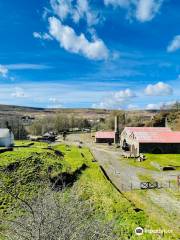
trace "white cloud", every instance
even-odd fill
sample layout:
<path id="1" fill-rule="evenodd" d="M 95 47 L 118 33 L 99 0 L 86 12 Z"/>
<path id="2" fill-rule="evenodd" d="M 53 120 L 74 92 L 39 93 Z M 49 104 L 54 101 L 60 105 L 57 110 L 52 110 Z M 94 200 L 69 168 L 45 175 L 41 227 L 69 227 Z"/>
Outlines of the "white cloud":
<path id="1" fill-rule="evenodd" d="M 124 90 L 122 90 L 118 92 L 115 92 L 103 99 L 100 103 L 96 103 L 91 106 L 94 108 L 111 109 L 117 109 L 126 108 L 127 105 L 131 102 L 132 98 L 135 98 L 136 96 L 136 95 L 132 90 L 128 89 Z"/>
<path id="2" fill-rule="evenodd" d="M 157 103 L 153 104 L 155 103 L 151 104 L 148 104 L 146 107 L 147 110 L 153 110 L 164 109 L 168 109 L 169 108 L 177 102 L 175 101 L 170 101 L 168 102 L 163 102 Z"/>
<path id="3" fill-rule="evenodd" d="M 113 98 L 111 95 L 110 97 L 108 97 L 102 100 L 101 102 L 92 104 L 92 108 L 103 109 L 121 109 L 126 106 L 127 103 L 128 105 L 129 101 L 128 99 L 118 99 L 118 100 Z"/>
<path id="4" fill-rule="evenodd" d="M 57 101 L 58 100 L 54 97 L 50 97 L 49 100 L 51 102 L 56 103 Z"/>
<path id="5" fill-rule="evenodd" d="M 52 109 L 64 108 L 63 107 L 63 105 L 61 104 L 53 104 L 55 105 L 51 104 L 53 105 L 47 105 L 47 108 Z"/>
<path id="6" fill-rule="evenodd" d="M 140 109 L 138 105 L 133 104 L 129 104 L 127 108 L 129 109 L 127 110 L 136 110 Z"/>
<path id="7" fill-rule="evenodd" d="M 63 25 L 60 20 L 54 17 L 50 17 L 49 20 L 49 31 L 52 37 L 53 37 L 59 42 L 61 47 L 62 47 L 66 50 L 73 53 L 80 54 L 90 59 L 96 60 L 100 60 L 107 59 L 108 57 L 108 50 L 104 43 L 101 39 L 96 38 L 91 41 L 88 40 L 82 32 L 79 36 L 75 33 L 74 29 L 66 25 Z"/>
<path id="8" fill-rule="evenodd" d="M 52 40 L 52 37 L 47 33 L 45 33 L 33 32 L 34 39 L 35 38 L 43 40 Z"/>
<path id="9" fill-rule="evenodd" d="M 50 97 L 49 100 L 49 102 L 56 104 L 58 103 L 59 105 L 60 101 L 58 98 L 54 97 Z"/>
<path id="10" fill-rule="evenodd" d="M 123 99 L 136 97 L 136 95 L 132 90 L 128 89 L 124 90 L 122 90 L 118 92 L 117 91 L 114 95 L 115 99 L 122 99 L 123 97 Z"/>
<path id="11" fill-rule="evenodd" d="M 142 22 L 148 21 L 152 20 L 159 11 L 161 6 L 163 2 L 163 0 L 139 0 L 137 6 L 136 12 L 136 16 L 137 20 L 141 21 Z"/>
<path id="12" fill-rule="evenodd" d="M 18 87 L 17 86 L 14 90 L 14 91 L 11 95 L 12 97 L 19 98 L 26 98 L 27 96 L 22 88 Z"/>
<path id="13" fill-rule="evenodd" d="M 14 81 L 15 79 L 15 77 L 11 76 L 10 77 L 9 70 L 11 70 L 9 67 L 9 65 L 0 65 L 0 76 L 2 76 L 4 78 L 8 78 L 9 80 Z"/>
<path id="14" fill-rule="evenodd" d="M 56 97 L 51 97 L 47 100 L 49 100 L 49 105 L 48 103 L 47 108 L 63 108 L 63 105 L 60 100 Z"/>
<path id="15" fill-rule="evenodd" d="M 69 0 L 60 0 L 62 1 L 55 0 L 51 0 L 50 3 L 53 10 L 56 15 L 63 21 L 68 17 L 72 17 L 70 18 L 76 23 L 78 23 L 80 20 L 81 19 L 85 20 L 88 26 L 91 26 L 97 24 L 99 21 L 98 14 L 90 8 L 88 0 L 75 0 L 77 1 Z"/>
<path id="16" fill-rule="evenodd" d="M 29 70 L 27 69 L 34 70 L 40 70 L 47 69 L 50 67 L 45 65 L 40 64 L 36 64 L 24 63 L 19 63 L 15 64 L 10 64 L 5 66 L 10 70 Z"/>
<path id="17" fill-rule="evenodd" d="M 151 96 L 164 96 L 171 95 L 173 94 L 173 90 L 171 86 L 162 82 L 158 82 L 158 83 L 153 85 L 151 84 L 148 85 L 145 90 L 146 95 Z"/>
<path id="18" fill-rule="evenodd" d="M 178 36 L 175 36 L 173 40 L 171 42 L 167 48 L 168 53 L 169 52 L 173 52 L 176 51 L 180 49 L 180 35 L 176 35 Z"/>
<path id="19" fill-rule="evenodd" d="M 105 5 L 111 5 L 115 7 L 119 6 L 122 7 L 127 7 L 131 4 L 131 0 L 104 0 Z"/>
<path id="20" fill-rule="evenodd" d="M 158 104 L 148 104 L 146 107 L 147 110 L 156 110 L 161 108 L 162 104 L 156 103 Z"/>
<path id="21" fill-rule="evenodd" d="M 0 65 L 0 76 L 5 77 L 3 78 L 7 77 L 8 72 L 8 68 L 6 66 Z"/>
<path id="22" fill-rule="evenodd" d="M 94 25 L 98 23 L 100 19 L 99 19 L 97 14 L 91 9 L 87 0 L 77 0 L 77 11 L 75 11 L 73 18 L 75 22 L 80 22 L 78 21 L 82 18 L 85 18 L 87 22 L 87 25 L 90 26 Z"/>
<path id="23" fill-rule="evenodd" d="M 138 21 L 143 22 L 149 21 L 152 20 L 159 11 L 162 5 L 164 0 L 104 0 L 105 5 L 112 5 L 116 7 L 118 6 L 122 8 L 126 8 L 128 12 L 128 16 L 131 17 L 136 18 Z"/>
<path id="24" fill-rule="evenodd" d="M 61 20 L 63 20 L 67 17 L 70 12 L 71 14 L 72 6 L 72 0 L 64 0 L 60 1 L 56 0 L 50 0 L 50 3 L 53 10 L 55 14 L 59 17 L 60 17 Z"/>

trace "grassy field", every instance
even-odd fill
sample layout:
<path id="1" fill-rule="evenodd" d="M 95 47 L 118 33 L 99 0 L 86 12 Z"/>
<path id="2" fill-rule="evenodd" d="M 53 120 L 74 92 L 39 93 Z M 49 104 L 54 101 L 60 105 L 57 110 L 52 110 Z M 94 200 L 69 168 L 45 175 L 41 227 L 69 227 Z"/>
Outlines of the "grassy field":
<path id="1" fill-rule="evenodd" d="M 126 194 L 127 198 L 134 202 L 138 208 L 139 207 L 145 209 L 146 214 L 148 214 L 149 218 L 155 221 L 159 221 L 160 226 L 161 224 L 161 229 L 171 230 L 175 238 L 171 235 L 164 237 L 170 240 L 171 239 L 179 239 L 180 235 L 179 228 L 179 216 L 173 211 L 167 211 L 168 207 L 167 205 L 167 209 L 159 205 L 158 202 L 160 201 L 166 201 L 164 197 L 164 200 L 162 200 L 163 196 L 167 196 L 166 193 L 167 191 L 171 191 L 171 194 L 174 194 L 175 192 L 170 190 L 161 190 L 153 189 L 149 191 L 139 190 L 135 190 L 130 192 L 126 192 Z M 152 200 L 151 196 L 155 196 L 158 200 L 156 204 L 155 204 L 154 200 Z M 180 193 L 176 192 L 177 195 L 177 199 L 179 198 L 179 194 Z M 155 229 L 159 229 L 157 226 Z M 169 196 L 171 197 L 170 193 Z M 174 197 L 173 195 L 172 200 Z M 165 206 L 165 202 L 164 203 Z"/>
<path id="2" fill-rule="evenodd" d="M 146 160 L 142 162 L 138 162 L 131 159 L 125 160 L 129 162 L 128 163 L 134 166 L 141 167 L 152 170 L 159 170 L 157 166 L 156 168 L 156 163 L 158 167 L 171 166 L 175 166 L 177 170 L 180 170 L 180 154 L 145 154 L 146 158 Z"/>
<path id="3" fill-rule="evenodd" d="M 98 219 L 104 216 L 103 220 L 104 222 L 113 221 L 117 233 L 122 240 L 131 239 L 139 239 L 134 233 L 134 229 L 138 226 L 148 229 L 158 229 L 166 227 L 150 218 L 143 210 L 136 211 L 135 206 L 123 195 L 117 191 L 105 177 L 102 172 L 97 163 L 92 162 L 93 158 L 88 148 L 80 148 L 73 146 L 63 145 L 59 145 L 52 147 L 54 149 L 48 149 L 48 144 L 44 143 L 36 143 L 30 147 L 18 147 L 12 152 L 8 152 L 0 154 L 0 177 L 6 187 L 14 193 L 18 192 L 19 196 L 24 199 L 29 200 L 35 197 L 39 189 L 47 185 L 49 177 L 47 169 L 51 167 L 50 177 L 55 177 L 64 172 L 65 173 L 73 174 L 85 164 L 87 167 L 78 177 L 72 187 L 76 189 L 76 194 L 84 200 L 90 200 L 95 208 L 94 216 Z M 1 218 L 11 217 L 11 218 L 15 217 L 19 214 L 18 204 L 14 201 L 10 195 L 1 188 L 0 197 L 1 206 L 0 210 Z M 154 240 L 158 239 L 157 235 L 144 234 L 141 239 Z M 16 142 L 16 145 L 21 146 L 27 146 L 25 145 L 31 142 L 26 142 Z M 175 235 L 174 238 L 167 235 L 162 239 L 177 239 Z M 57 156 L 54 151 L 55 150 L 61 152 L 63 156 Z"/>
<path id="4" fill-rule="evenodd" d="M 177 205 L 180 199 L 180 196 L 176 180 L 170 180 L 171 188 L 156 189 L 146 190 L 135 190 L 125 193 L 128 199 L 135 203 L 136 206 L 143 209 L 151 219 L 154 219 L 154 221 L 159 221 L 164 228 L 165 229 L 172 229 L 174 233 L 178 235 L 177 238 L 178 240 L 179 232 L 179 221 L 180 219 L 178 215 L 178 210 Z M 127 163 L 136 167 L 141 167 L 145 169 L 152 170 L 160 171 L 160 167 L 167 166 L 175 166 L 178 171 L 180 168 L 180 154 L 146 154 L 146 160 L 142 162 L 138 162 L 133 159 L 122 159 Z M 142 173 L 137 173 L 137 177 L 142 181 L 148 182 L 152 182 L 157 181 L 153 175 L 150 170 L 149 174 L 142 169 Z M 156 164 L 151 165 L 152 162 Z M 155 167 L 157 163 L 157 168 Z"/>

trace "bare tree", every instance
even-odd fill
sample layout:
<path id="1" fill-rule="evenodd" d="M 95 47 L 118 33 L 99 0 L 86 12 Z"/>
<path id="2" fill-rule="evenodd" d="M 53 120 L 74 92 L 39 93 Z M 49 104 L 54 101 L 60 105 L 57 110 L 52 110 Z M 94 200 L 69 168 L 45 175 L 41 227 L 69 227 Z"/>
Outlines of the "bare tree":
<path id="1" fill-rule="evenodd" d="M 19 217 L 14 220 L 3 220 L 4 223 L 8 224 L 8 230 L 3 234 L 10 240 L 81 240 L 105 240 L 118 239 L 113 232 L 113 223 L 105 224 L 104 225 L 103 221 L 97 220 L 93 217 L 95 209 L 92 204 L 88 201 L 81 200 L 73 191 L 67 194 L 67 191 L 58 192 L 54 192 L 50 189 L 46 189 L 38 194 L 37 198 L 30 203 L 25 201 L 18 197 L 17 200 L 21 202 L 21 206 L 24 213 L 23 216 Z"/>

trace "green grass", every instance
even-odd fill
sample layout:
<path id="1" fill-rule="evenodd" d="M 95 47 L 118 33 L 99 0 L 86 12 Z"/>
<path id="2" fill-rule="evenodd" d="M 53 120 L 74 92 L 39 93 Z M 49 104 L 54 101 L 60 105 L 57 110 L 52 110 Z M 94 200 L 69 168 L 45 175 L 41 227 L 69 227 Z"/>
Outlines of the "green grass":
<path id="1" fill-rule="evenodd" d="M 39 142 L 30 147 L 16 148 L 11 152 L 7 152 L 0 154 L 0 178 L 3 182 L 7 189 L 9 189 L 14 195 L 17 191 L 22 198 L 33 197 L 38 190 L 40 186 L 44 186 L 49 181 L 48 168 L 51 167 L 50 177 L 55 177 L 64 172 L 68 172 L 71 174 L 82 166 L 87 160 L 83 157 L 78 149 L 74 147 L 69 147 L 67 151 L 66 146 L 62 145 L 56 148 L 63 152 L 64 150 L 64 157 L 57 156 L 52 150 L 47 149 L 48 144 L 40 143 Z M 0 209 L 1 213 L 4 214 L 13 206 L 14 208 L 14 203 L 13 199 L 8 195 L 10 194 L 4 193 L 0 188 L 0 200 L 1 204 Z M 86 153 L 87 149 L 82 149 L 82 152 Z M 23 145 L 29 143 L 24 141 L 23 141 Z M 12 166 L 17 166 L 13 171 Z"/>
<path id="2" fill-rule="evenodd" d="M 178 239 L 180 238 L 179 225 L 179 216 L 175 215 L 173 212 L 169 212 L 165 209 L 161 207 L 153 201 L 152 200 L 149 195 L 151 192 L 158 196 L 159 193 L 160 195 L 160 190 L 158 189 L 153 189 L 149 190 L 134 190 L 130 192 L 126 192 L 125 194 L 131 201 L 135 203 L 137 207 L 144 209 L 146 214 L 148 215 L 151 220 L 157 223 L 159 223 L 159 228 L 158 226 L 154 227 L 150 226 L 150 227 L 146 229 L 163 229 L 167 230 L 168 229 L 172 230 L 172 234 L 165 234 L 165 235 L 163 239 L 173 240 L 171 239 Z"/>
<path id="3" fill-rule="evenodd" d="M 142 174 L 138 174 L 138 176 L 141 181 L 150 182 L 154 181 L 154 180 L 150 174 L 145 174 L 147 175 Z"/>
<path id="4" fill-rule="evenodd" d="M 34 147 L 47 147 L 48 145 L 48 143 L 44 142 L 36 142 L 28 140 L 16 140 L 15 142 L 15 146 L 25 146 L 31 143 L 32 143 Z"/>
<path id="5" fill-rule="evenodd" d="M 142 162 L 134 161 L 133 159 L 129 159 L 123 160 L 134 166 L 141 167 L 152 170 L 160 170 L 156 166 L 155 164 L 158 164 L 160 167 L 169 166 L 175 166 L 177 170 L 180 170 L 180 154 L 145 154 L 146 158 L 146 160 Z M 155 163 L 154 166 L 153 163 Z"/>
<path id="6" fill-rule="evenodd" d="M 81 167 L 83 163 L 88 163 L 89 159 L 90 161 L 92 156 L 90 153 L 89 149 L 85 148 L 83 148 L 79 149 L 79 148 L 75 146 L 59 145 L 57 146 L 55 146 L 54 149 L 59 150 L 63 153 L 64 153 L 64 160 L 67 165 L 68 166 L 70 171 L 73 172 L 80 168 Z"/>
<path id="7" fill-rule="evenodd" d="M 111 221 L 115 223 L 116 232 L 123 237 L 123 240 L 130 239 L 139 239 L 134 233 L 134 229 L 139 225 L 148 229 L 154 229 L 161 228 L 160 224 L 147 216 L 144 211 L 135 212 L 133 204 L 127 200 L 125 196 L 118 192 L 105 177 L 102 172 L 97 163 L 92 162 L 93 157 L 88 148 L 79 148 L 75 146 L 60 145 L 52 147 L 56 150 L 61 151 L 64 155 L 64 157 L 58 157 L 52 150 L 44 149 L 49 145 L 42 143 L 34 143 L 36 144 L 28 148 L 17 148 L 12 152 L 7 152 L 0 154 L 0 177 L 12 191 L 18 191 L 20 197 L 29 200 L 35 197 L 39 189 L 47 184 L 47 170 L 50 165 L 54 171 L 50 172 L 53 177 L 63 172 L 73 173 L 85 163 L 88 167 L 82 173 L 79 177 L 74 186 L 78 195 L 84 200 L 88 199 L 94 205 L 95 209 L 94 215 L 97 219 L 102 217 L 102 213 L 104 217 L 102 220 L 106 222 Z M 1 206 L 0 211 L 3 217 L 14 217 L 20 214 L 17 203 L 8 194 L 1 191 L 0 194 L 0 198 Z M 5 171 L 10 164 L 19 162 L 18 168 L 12 171 Z M 144 235 L 140 238 L 145 240 L 156 240 L 158 237 L 151 235 Z M 16 143 L 18 144 L 25 145 L 28 143 L 24 141 Z"/>
<path id="8" fill-rule="evenodd" d="M 102 213 L 104 213 L 106 221 L 114 221 L 116 230 L 124 239 L 139 239 L 134 233 L 134 229 L 138 226 L 148 229 L 161 229 L 164 227 L 166 229 L 169 227 L 164 224 L 163 227 L 160 223 L 157 218 L 150 217 L 143 211 L 136 212 L 134 209 L 135 207 L 123 195 L 118 192 L 104 176 L 101 171 L 97 163 L 90 163 L 90 167 L 82 174 L 77 184 L 77 193 L 84 199 L 89 199 L 96 207 L 96 214 L 97 218 Z M 156 240 L 158 236 L 154 235 L 146 234 L 142 236 L 141 235 L 141 239 L 145 239 L 149 240 L 151 239 Z M 176 237 L 168 236 L 168 235 L 162 239 L 176 239 Z"/>

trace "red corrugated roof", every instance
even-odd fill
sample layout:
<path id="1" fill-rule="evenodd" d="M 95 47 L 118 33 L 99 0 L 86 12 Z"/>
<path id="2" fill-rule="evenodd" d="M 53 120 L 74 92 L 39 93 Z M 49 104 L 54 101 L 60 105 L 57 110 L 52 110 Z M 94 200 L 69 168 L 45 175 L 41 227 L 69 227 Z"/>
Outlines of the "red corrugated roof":
<path id="1" fill-rule="evenodd" d="M 180 132 L 133 132 L 138 141 L 138 142 L 143 143 L 180 143 Z"/>
<path id="2" fill-rule="evenodd" d="M 173 131 L 169 128 L 165 127 L 125 127 L 125 130 L 129 132 L 171 132 Z"/>
<path id="3" fill-rule="evenodd" d="M 99 138 L 114 139 L 115 137 L 115 132 L 111 131 L 98 131 L 100 132 L 96 132 L 95 137 L 95 138 Z"/>

